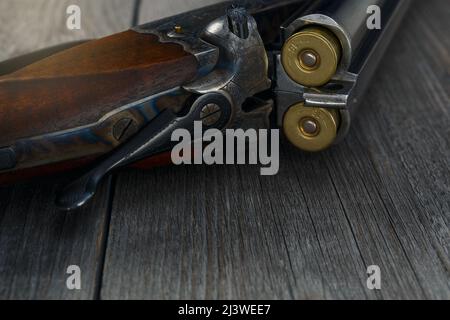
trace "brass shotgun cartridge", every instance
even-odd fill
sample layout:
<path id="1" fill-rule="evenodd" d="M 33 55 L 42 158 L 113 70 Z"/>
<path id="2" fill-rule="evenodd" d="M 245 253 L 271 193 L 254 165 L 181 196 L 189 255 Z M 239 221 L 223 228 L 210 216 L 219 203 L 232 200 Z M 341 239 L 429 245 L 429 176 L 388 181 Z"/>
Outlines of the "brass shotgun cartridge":
<path id="1" fill-rule="evenodd" d="M 358 105 L 363 102 L 363 96 L 378 65 L 386 49 L 408 8 L 410 1 L 406 0 L 397 1 L 381 0 L 343 0 L 330 2 L 325 0 L 312 2 L 309 8 L 304 8 L 297 13 L 281 27 L 282 45 L 274 58 L 276 76 L 275 95 L 278 126 L 283 127 L 286 138 L 299 149 L 310 152 L 320 151 L 340 142 L 347 134 Z M 375 27 L 369 23 L 372 12 L 378 14 L 378 23 Z"/>
<path id="2" fill-rule="evenodd" d="M 324 28 L 316 27 L 309 27 L 291 36 L 286 42 L 282 50 L 282 63 L 288 75 L 297 83 L 307 87 L 317 87 L 327 84 L 335 74 L 341 57 L 341 46 L 339 41 L 335 35 L 330 31 Z"/>
<path id="3" fill-rule="evenodd" d="M 339 111 L 331 109 L 305 107 L 302 102 L 291 107 L 286 114 L 284 118 L 283 125 L 284 132 L 289 141 L 299 149 L 310 152 L 317 152 L 325 149 L 331 146 L 335 141 L 339 127 Z"/>

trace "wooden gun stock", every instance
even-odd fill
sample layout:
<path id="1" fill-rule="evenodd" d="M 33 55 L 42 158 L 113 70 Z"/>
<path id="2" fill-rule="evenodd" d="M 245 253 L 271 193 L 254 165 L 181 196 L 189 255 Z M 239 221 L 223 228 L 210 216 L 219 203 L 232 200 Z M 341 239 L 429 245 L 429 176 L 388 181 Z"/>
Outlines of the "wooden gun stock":
<path id="1" fill-rule="evenodd" d="M 9 74 L 0 77 L 0 150 L 5 150 L 21 140 L 73 129 L 96 123 L 107 114 L 121 107 L 157 93 L 183 85 L 193 79 L 197 73 L 197 61 L 194 56 L 186 52 L 180 45 L 169 43 L 160 43 L 156 35 L 139 33 L 131 30 L 98 40 L 88 42 L 50 56 Z M 90 162 L 110 150 L 106 147 L 90 156 L 60 162 L 56 165 L 49 164 L 44 167 L 13 168 L 0 174 L 0 183 L 43 173 L 47 174 L 80 166 Z M 16 160 L 20 163 L 22 155 L 17 153 Z M 113 142 L 108 142 L 111 148 L 115 146 Z"/>

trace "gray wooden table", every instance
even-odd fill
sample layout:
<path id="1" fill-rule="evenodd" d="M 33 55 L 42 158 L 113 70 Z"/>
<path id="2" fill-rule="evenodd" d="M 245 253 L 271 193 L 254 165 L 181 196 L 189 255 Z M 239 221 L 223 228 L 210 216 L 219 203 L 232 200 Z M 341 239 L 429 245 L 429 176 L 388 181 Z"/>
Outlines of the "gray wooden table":
<path id="1" fill-rule="evenodd" d="M 389 299 L 450 298 L 450 130 L 450 56 L 450 2 L 445 0 L 416 1 L 378 71 L 348 138 L 343 144 L 321 154 L 310 155 L 301 153 L 284 143 L 282 147 L 280 174 L 274 177 L 260 177 L 256 167 L 166 167 L 147 172 L 124 171 L 106 181 L 94 202 L 76 214 L 66 215 L 54 209 L 53 200 L 59 181 L 45 180 L 0 189 L 0 299 L 114 299 L 121 298 L 154 299 L 228 298 L 237 299 Z M 138 12 L 135 1 L 111 0 L 0 0 L 0 60 L 65 41 L 98 37 L 128 28 L 133 20 L 143 22 L 215 1 L 144 0 Z M 67 5 L 76 3 L 82 7 L 82 31 L 69 31 L 65 26 Z M 382 290 L 368 291 L 366 269 L 370 265 L 381 266 Z M 82 290 L 69 291 L 66 287 L 68 265 L 80 265 Z"/>

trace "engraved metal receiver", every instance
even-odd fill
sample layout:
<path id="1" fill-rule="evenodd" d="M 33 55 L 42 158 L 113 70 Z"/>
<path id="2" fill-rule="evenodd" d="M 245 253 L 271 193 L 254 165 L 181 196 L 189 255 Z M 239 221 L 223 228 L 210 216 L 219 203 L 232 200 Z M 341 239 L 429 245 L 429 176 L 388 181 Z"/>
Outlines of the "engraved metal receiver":
<path id="1" fill-rule="evenodd" d="M 218 117 L 207 123 L 203 120 L 204 127 L 210 128 L 223 129 L 234 127 L 237 119 L 243 119 L 247 116 L 241 107 L 245 100 L 257 93 L 269 89 L 271 85 L 268 75 L 268 60 L 264 45 L 258 31 L 256 21 L 247 12 L 245 8 L 227 8 L 226 15 L 215 19 L 203 29 L 197 30 L 198 26 L 188 29 L 180 24 L 174 27 L 170 24 L 159 24 L 157 31 L 150 28 L 138 30 L 144 32 L 156 33 L 180 42 L 186 39 L 193 48 L 202 48 L 196 51 L 202 69 L 207 67 L 212 62 L 214 66 L 210 71 L 193 82 L 179 89 L 181 94 L 185 93 L 192 94 L 195 98 L 192 103 L 187 106 L 187 115 L 178 115 L 170 110 L 164 110 L 158 115 L 145 127 L 125 144 L 112 153 L 103 161 L 94 166 L 91 170 L 64 189 L 57 200 L 58 207 L 69 211 L 83 205 L 94 196 L 99 183 L 106 174 L 115 169 L 125 166 L 169 149 L 171 145 L 171 135 L 177 129 L 187 129 L 193 133 L 194 127 L 194 121 L 201 121 L 206 110 L 212 108 Z M 264 117 L 268 119 L 271 109 L 264 109 L 269 112 Z"/>
<path id="2" fill-rule="evenodd" d="M 342 140 L 347 133 L 352 119 L 373 74 L 409 5 L 409 0 L 390 1 L 386 0 L 242 0 L 229 1 L 136 27 L 126 32 L 95 41 L 52 49 L 32 56 L 0 64 L 0 183 L 31 175 L 53 173 L 88 166 L 83 175 L 62 190 L 56 203 L 62 210 L 72 210 L 84 205 L 93 197 L 101 180 L 112 171 L 150 159 L 156 163 L 172 148 L 171 137 L 174 130 L 181 128 L 193 131 L 195 121 L 202 121 L 205 128 L 282 127 L 286 138 L 301 150 L 314 152 L 323 150 Z M 381 30 L 367 28 L 368 7 L 380 8 Z"/>

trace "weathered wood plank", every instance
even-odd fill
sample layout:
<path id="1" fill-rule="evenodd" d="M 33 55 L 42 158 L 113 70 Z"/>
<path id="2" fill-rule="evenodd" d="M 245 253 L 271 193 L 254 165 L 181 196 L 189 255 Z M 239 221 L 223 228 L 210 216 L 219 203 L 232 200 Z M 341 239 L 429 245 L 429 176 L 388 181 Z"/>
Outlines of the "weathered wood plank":
<path id="1" fill-rule="evenodd" d="M 109 218 L 108 204 L 110 180 L 106 181 L 95 202 L 72 216 L 56 211 L 53 201 L 60 181 L 51 179 L 39 182 L 33 182 L 11 187 L 0 188 L 0 299 L 91 299 L 95 297 L 100 279 L 104 250 L 105 228 Z M 0 5 L 0 19 L 1 23 L 0 40 L 2 47 L 0 54 L 0 60 L 66 41 L 96 37 L 122 30 L 131 24 L 133 1 L 111 0 L 90 1 L 86 0 L 1 0 Z M 78 31 L 69 31 L 66 27 L 66 7 L 70 4 L 78 4 L 82 11 L 82 29 Z M 78 291 L 69 291 L 66 286 L 67 270 L 68 265 L 78 265 L 81 269 L 82 290 Z"/>
<path id="2" fill-rule="evenodd" d="M 353 162 L 354 180 L 350 180 L 336 170 L 335 180 L 345 205 L 350 205 L 345 199 L 358 198 L 357 193 L 368 192 L 373 205 L 379 203 L 377 211 L 373 212 L 374 220 L 387 245 L 382 252 L 394 252 L 391 243 L 397 241 L 409 265 L 420 287 L 408 289 L 427 298 L 450 299 L 450 175 L 449 171 L 450 159 L 449 111 L 450 101 L 448 86 L 449 69 L 443 71 L 442 66 L 450 65 L 449 51 L 450 39 L 433 38 L 437 31 L 450 28 L 450 23 L 443 13 L 450 14 L 450 4 L 438 0 L 427 3 L 416 2 L 416 8 L 411 13 L 403 28 L 416 32 L 403 32 L 396 38 L 395 53 L 389 56 L 374 82 L 387 84 L 372 87 L 369 97 L 348 143 L 341 151 L 349 151 L 350 159 L 355 157 L 359 160 Z M 404 269 L 396 265 L 385 268 L 385 273 L 398 273 L 402 278 L 405 274 Z M 351 223 L 356 227 L 362 223 L 356 216 Z M 364 218 L 367 210 L 361 209 L 361 214 Z M 374 233 L 366 230 L 366 238 Z M 370 249 L 370 242 L 365 245 L 365 250 Z M 375 170 L 370 171 L 366 168 L 372 166 Z M 358 152 L 358 144 L 364 152 Z M 397 298 L 393 293 L 389 298 Z M 350 182 L 355 187 L 349 188 Z M 348 166 L 349 162 L 340 165 Z M 421 38 L 424 42 L 416 41 Z"/>
<path id="3" fill-rule="evenodd" d="M 96 38 L 125 30 L 130 26 L 133 12 L 134 0 L 98 0 L 94 1 L 84 0 L 1 0 L 0 5 L 0 13 L 2 23 L 0 27 L 0 43 L 2 43 L 2 50 L 0 50 L 0 61 L 15 56 L 70 41 Z M 81 30 L 69 30 L 66 26 L 67 15 L 66 10 L 68 6 L 73 4 L 81 7 Z"/>
<path id="4" fill-rule="evenodd" d="M 449 298 L 449 199 L 448 68 L 448 40 L 440 40 L 436 32 L 450 28 L 445 12 L 450 8 L 446 2 L 436 0 L 429 2 L 416 2 L 381 67 L 348 140 L 344 144 L 320 155 L 304 155 L 289 146 L 283 146 L 281 171 L 277 177 L 261 178 L 253 167 L 175 167 L 159 169 L 149 172 L 125 172 L 119 175 L 114 202 L 104 270 L 102 298 L 329 298 L 408 298 Z M 382 272 L 382 291 L 374 292 L 366 288 L 366 267 L 373 264 L 380 265 Z M 141 16 L 146 21 L 152 17 L 145 5 Z M 146 6 L 155 9 L 150 0 Z"/>
<path id="5" fill-rule="evenodd" d="M 157 20 L 170 16 L 199 8 L 220 2 L 222 1 L 220 0 L 166 0 L 162 1 L 146 0 L 141 0 L 141 5 L 139 15 L 139 22 L 144 23 L 152 21 Z"/>
<path id="6" fill-rule="evenodd" d="M 11 188 L 0 188 L 0 299 L 92 299 L 96 295 L 99 268 L 103 260 L 103 243 L 105 226 L 108 219 L 108 183 L 104 184 L 99 195 L 93 203 L 75 214 L 71 215 L 56 210 L 53 202 L 55 193 L 58 187 L 54 179 L 43 183 L 28 184 Z M 81 270 L 81 290 L 68 290 L 66 286 L 67 275 L 65 270 L 72 265 L 78 265 Z"/>

